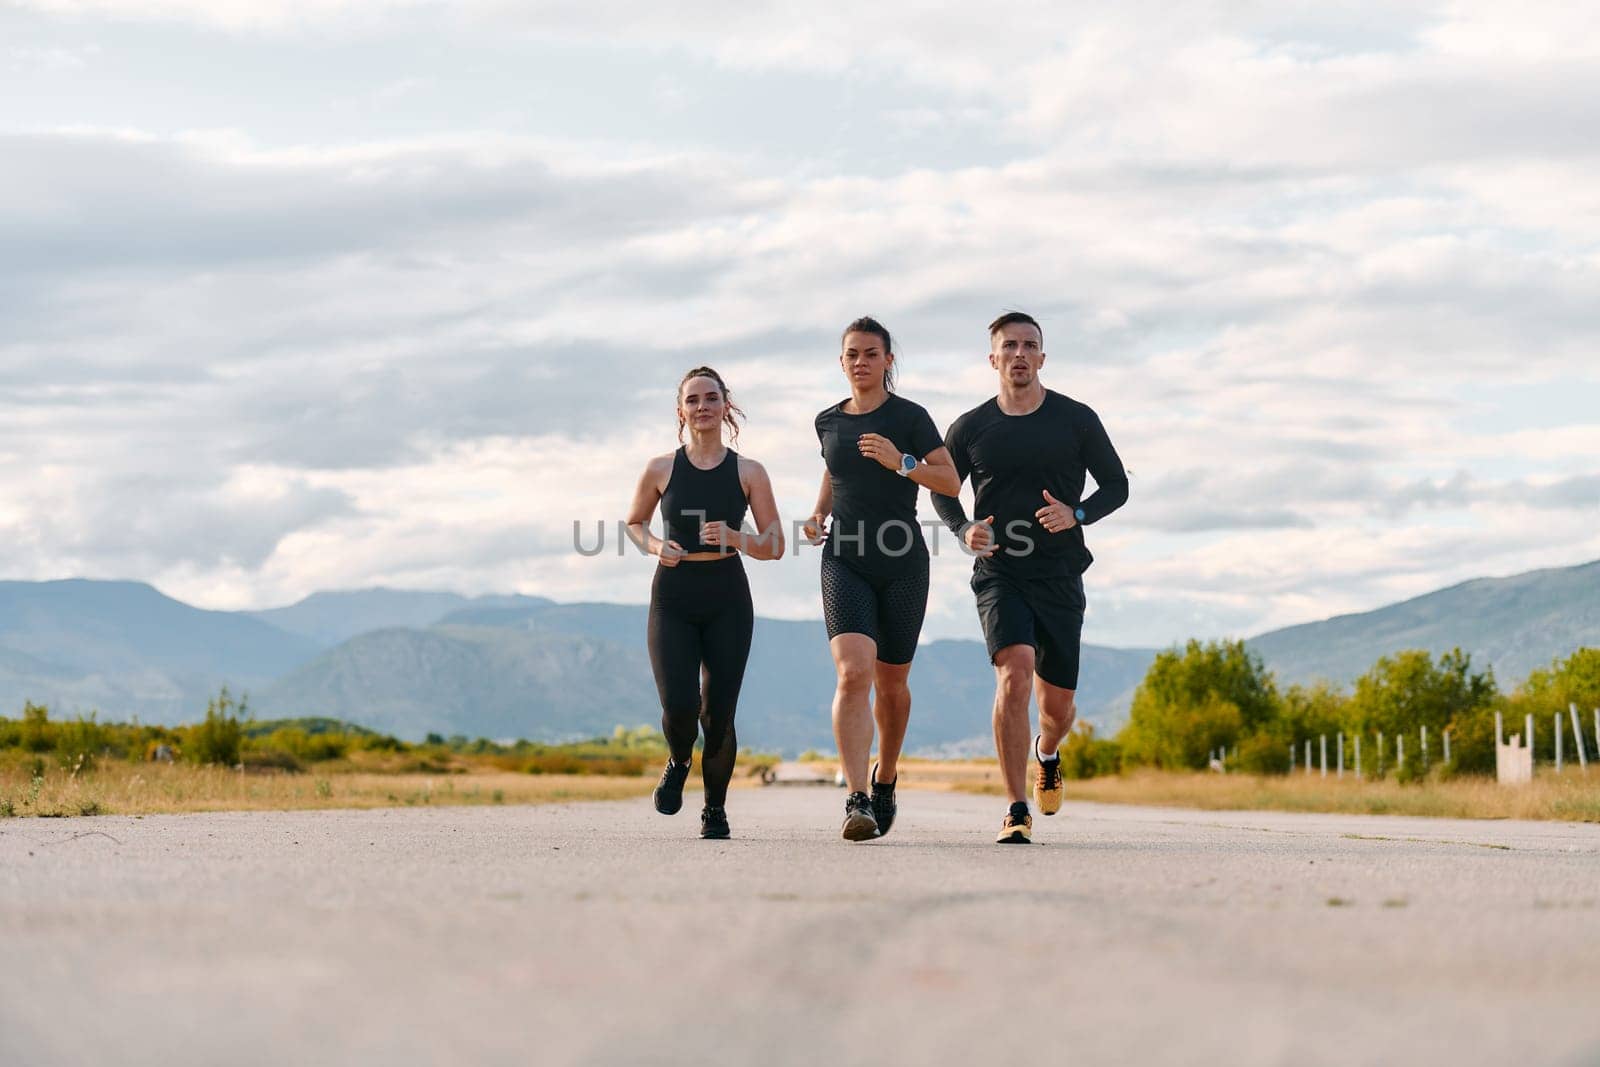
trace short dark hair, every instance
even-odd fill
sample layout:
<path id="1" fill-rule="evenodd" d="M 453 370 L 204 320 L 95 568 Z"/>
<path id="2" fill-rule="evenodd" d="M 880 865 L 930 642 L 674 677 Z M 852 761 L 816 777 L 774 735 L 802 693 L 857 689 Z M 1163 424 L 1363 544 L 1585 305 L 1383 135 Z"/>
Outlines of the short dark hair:
<path id="1" fill-rule="evenodd" d="M 1039 331 L 1041 347 L 1043 343 L 1043 335 L 1042 326 L 1029 314 L 1019 311 L 1011 311 L 998 316 L 989 326 L 988 331 L 991 341 L 996 333 L 1007 325 L 1018 324 L 1024 324 L 1031 325 Z"/>
<path id="2" fill-rule="evenodd" d="M 893 356 L 898 360 L 889 331 L 877 320 L 869 316 L 862 316 L 849 323 L 842 332 L 840 342 L 842 347 L 845 337 L 852 332 L 864 332 L 876 335 L 881 339 L 886 356 Z M 885 370 L 883 383 L 886 391 L 893 393 L 894 389 L 894 364 L 891 363 Z"/>

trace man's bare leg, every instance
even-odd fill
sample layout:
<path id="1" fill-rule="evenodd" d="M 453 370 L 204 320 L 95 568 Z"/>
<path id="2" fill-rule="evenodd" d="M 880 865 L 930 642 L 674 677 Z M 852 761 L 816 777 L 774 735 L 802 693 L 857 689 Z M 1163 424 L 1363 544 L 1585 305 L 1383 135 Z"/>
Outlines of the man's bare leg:
<path id="1" fill-rule="evenodd" d="M 1075 690 L 1058 687 L 1035 675 L 1033 688 L 1039 709 L 1039 723 L 1040 747 L 1046 752 L 1057 751 L 1060 744 L 1065 740 L 1075 721 Z"/>
<path id="2" fill-rule="evenodd" d="M 1011 803 L 1026 802 L 1028 789 L 1027 768 L 1031 739 L 1029 704 L 1034 673 L 1035 651 L 1031 645 L 1018 644 L 1001 648 L 995 655 L 996 687 L 993 721 L 996 746 L 1004 786 Z"/>

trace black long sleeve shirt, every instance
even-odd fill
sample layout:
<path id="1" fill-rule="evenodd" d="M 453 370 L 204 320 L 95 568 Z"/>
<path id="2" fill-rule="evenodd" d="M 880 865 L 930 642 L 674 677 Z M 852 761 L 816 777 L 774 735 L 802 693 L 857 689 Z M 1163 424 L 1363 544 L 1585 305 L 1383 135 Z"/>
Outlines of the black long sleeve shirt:
<path id="1" fill-rule="evenodd" d="M 1048 389 L 1041 407 L 1026 415 L 1005 415 L 995 397 L 958 418 L 950 427 L 945 440 L 960 479 L 972 478 L 977 519 L 993 515 L 997 552 L 975 561 L 975 568 L 1021 577 L 1049 577 L 1081 574 L 1094 560 L 1085 543 L 1083 529 L 1121 507 L 1128 498 L 1127 474 L 1098 416 L 1087 405 Z M 1086 516 L 1070 530 L 1051 534 L 1040 525 L 1034 514 L 1045 505 L 1044 490 L 1069 507 L 1081 508 Z M 935 510 L 950 529 L 958 534 L 970 521 L 958 497 L 931 494 Z M 1094 478 L 1097 490 L 1085 499 L 1086 472 Z"/>

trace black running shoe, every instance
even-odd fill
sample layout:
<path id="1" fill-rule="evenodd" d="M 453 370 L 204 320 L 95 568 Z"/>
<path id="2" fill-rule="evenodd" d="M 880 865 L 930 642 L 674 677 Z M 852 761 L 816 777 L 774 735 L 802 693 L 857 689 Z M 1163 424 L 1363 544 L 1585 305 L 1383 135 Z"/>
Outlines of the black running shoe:
<path id="1" fill-rule="evenodd" d="M 691 763 L 679 764 L 669 758 L 658 785 L 653 793 L 654 805 L 659 814 L 674 815 L 681 809 L 683 788 L 691 769 Z"/>
<path id="2" fill-rule="evenodd" d="M 887 835 L 891 828 L 896 814 L 895 788 L 897 781 L 886 784 L 880 783 L 877 779 L 878 764 L 874 762 L 871 773 L 871 802 L 879 836 Z"/>
<path id="3" fill-rule="evenodd" d="M 732 836 L 724 807 L 705 806 L 701 815 L 701 837 L 707 839 L 726 839 Z"/>
<path id="4" fill-rule="evenodd" d="M 996 839 L 996 843 L 1009 844 L 1024 844 L 1031 843 L 1031 816 L 1027 802 L 1016 802 L 1011 805 Z"/>
<path id="5" fill-rule="evenodd" d="M 842 828 L 842 835 L 844 839 L 852 841 L 863 841 L 872 839 L 878 836 L 878 825 L 873 814 L 872 801 L 865 792 L 850 792 L 845 805 L 845 817 Z"/>

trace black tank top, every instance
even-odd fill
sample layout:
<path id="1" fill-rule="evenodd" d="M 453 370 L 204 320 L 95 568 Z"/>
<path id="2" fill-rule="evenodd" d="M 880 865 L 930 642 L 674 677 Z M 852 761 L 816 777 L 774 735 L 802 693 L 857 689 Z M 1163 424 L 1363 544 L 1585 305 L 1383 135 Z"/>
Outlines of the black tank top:
<path id="1" fill-rule="evenodd" d="M 739 477 L 737 453 L 729 448 L 723 462 L 711 470 L 701 470 L 689 461 L 684 446 L 675 452 L 672 474 L 659 504 L 667 540 L 676 541 L 685 553 L 731 551 L 702 543 L 698 534 L 704 522 L 721 520 L 734 530 L 741 528 L 746 514 L 747 502 Z"/>

